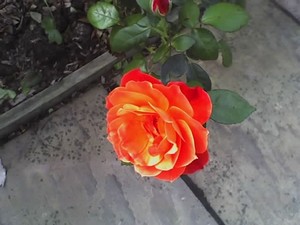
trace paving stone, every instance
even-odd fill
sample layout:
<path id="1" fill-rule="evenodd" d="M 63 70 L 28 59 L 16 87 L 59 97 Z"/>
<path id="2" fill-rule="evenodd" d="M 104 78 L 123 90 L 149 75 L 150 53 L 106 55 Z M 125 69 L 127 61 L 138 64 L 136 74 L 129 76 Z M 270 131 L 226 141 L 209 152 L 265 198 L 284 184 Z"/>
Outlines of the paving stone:
<path id="1" fill-rule="evenodd" d="M 217 211 L 225 223 L 229 225 L 299 225 L 300 216 L 300 116 L 300 27 L 289 17 L 269 1 L 251 0 L 247 4 L 251 17 L 250 25 L 237 34 L 232 34 L 229 39 L 230 44 L 233 48 L 234 63 L 232 67 L 226 69 L 216 62 L 208 62 L 202 65 L 212 76 L 214 88 L 221 88 L 233 90 L 239 93 L 258 109 L 249 119 L 239 125 L 226 126 L 210 122 L 208 126 L 210 133 L 210 142 L 211 162 L 205 170 L 190 177 L 204 190 L 204 191 L 213 208 Z"/>
<path id="2" fill-rule="evenodd" d="M 273 0 L 278 4 L 282 7 L 282 8 L 288 12 L 300 23 L 300 1 L 298 0 Z"/>
<path id="3" fill-rule="evenodd" d="M 78 99 L 54 113 L 24 134 L 14 139 L 5 145 L 0 147 L 0 157 L 7 171 L 7 179 L 5 187 L 0 189 L 0 224 L 7 225 L 156 225 L 217 225 L 214 221 L 182 180 L 171 183 L 161 182 L 155 179 L 143 178 L 136 174 L 131 167 L 120 165 L 111 146 L 106 139 L 105 115 L 104 103 L 106 94 L 102 88 L 96 87 L 83 95 Z"/>

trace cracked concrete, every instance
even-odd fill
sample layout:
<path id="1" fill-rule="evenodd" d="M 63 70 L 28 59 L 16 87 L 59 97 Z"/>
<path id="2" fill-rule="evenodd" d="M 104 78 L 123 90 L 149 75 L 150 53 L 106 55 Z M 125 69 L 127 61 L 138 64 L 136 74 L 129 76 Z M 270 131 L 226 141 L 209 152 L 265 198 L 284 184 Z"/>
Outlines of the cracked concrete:
<path id="1" fill-rule="evenodd" d="M 208 62 L 202 65 L 212 76 L 214 87 L 234 90 L 239 93 L 258 109 L 241 125 L 224 126 L 211 122 L 208 125 L 210 132 L 210 142 L 211 162 L 203 172 L 190 176 L 204 191 L 213 208 L 217 211 L 226 224 L 235 225 L 298 225 L 300 218 L 300 176 L 299 172 L 300 152 L 300 35 L 300 26 L 279 9 L 270 1 L 251 0 L 247 2 L 248 10 L 251 16 L 250 25 L 236 34 L 232 34 L 228 39 L 233 49 L 233 66 L 227 69 L 215 62 Z"/>

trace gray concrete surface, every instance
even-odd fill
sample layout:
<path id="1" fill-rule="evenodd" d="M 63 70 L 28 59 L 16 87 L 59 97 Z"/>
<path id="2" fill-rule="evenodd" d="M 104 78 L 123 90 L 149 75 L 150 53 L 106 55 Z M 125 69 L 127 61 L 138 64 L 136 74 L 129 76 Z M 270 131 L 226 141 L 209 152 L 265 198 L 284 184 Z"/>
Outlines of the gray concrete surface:
<path id="1" fill-rule="evenodd" d="M 300 23 L 300 1 L 298 0 L 272 0 L 274 1 L 278 4 L 285 10 L 288 12 Z"/>
<path id="2" fill-rule="evenodd" d="M 246 121 L 240 125 L 226 126 L 211 122 L 207 125 L 210 130 L 210 143 L 211 161 L 208 167 L 202 172 L 190 177 L 202 188 L 214 208 L 228 225 L 300 225 L 300 215 L 300 99 L 300 27 L 280 10 L 268 1 L 253 0 L 247 2 L 248 10 L 252 17 L 250 25 L 237 34 L 232 34 L 229 40 L 233 49 L 234 62 L 232 68 L 224 69 L 221 65 L 214 62 L 205 63 L 203 66 L 213 77 L 214 88 L 222 88 L 235 90 L 257 107 L 257 111 Z"/>
<path id="3" fill-rule="evenodd" d="M 34 127 L 22 135 L 14 139 L 5 145 L 0 147 L 0 157 L 7 171 L 7 179 L 5 187 L 0 189 L 0 225 L 7 225 L 217 225 L 181 179 L 173 183 L 166 183 L 151 179 L 142 178 L 127 166 L 121 166 L 106 138 L 105 116 L 106 112 L 103 106 L 106 94 L 101 87 L 96 87 L 40 122 Z"/>

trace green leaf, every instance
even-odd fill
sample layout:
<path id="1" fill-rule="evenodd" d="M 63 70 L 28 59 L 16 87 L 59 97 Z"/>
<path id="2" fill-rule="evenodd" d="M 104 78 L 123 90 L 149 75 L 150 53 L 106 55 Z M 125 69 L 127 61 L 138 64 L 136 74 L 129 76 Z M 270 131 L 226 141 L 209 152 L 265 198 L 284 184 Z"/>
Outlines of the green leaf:
<path id="1" fill-rule="evenodd" d="M 175 77 L 177 78 L 185 74 L 187 74 L 186 73 L 188 69 L 188 60 L 184 54 L 176 54 L 178 55 L 174 55 L 168 58 L 166 62 L 162 65 L 161 70 L 161 79 L 164 84 L 167 84 L 170 80 L 171 77 Z"/>
<path id="2" fill-rule="evenodd" d="M 243 98 L 238 94 L 229 90 L 225 90 L 219 89 L 217 90 L 213 90 L 209 92 L 213 105 L 213 111 L 211 117 L 211 119 L 215 121 L 216 122 L 224 124 L 234 124 L 239 123 L 246 119 L 246 118 L 250 116 L 250 114 L 256 110 L 253 106 L 252 106 Z"/>
<path id="3" fill-rule="evenodd" d="M 157 29 L 163 33 L 166 33 L 167 29 L 168 31 L 169 26 L 168 22 L 167 22 L 165 17 L 162 17 L 159 21 L 155 27 Z"/>
<path id="4" fill-rule="evenodd" d="M 187 0 L 173 0 L 172 3 L 176 4 L 174 5 L 179 5 L 180 6 L 186 3 Z"/>
<path id="5" fill-rule="evenodd" d="M 60 33 L 56 28 L 55 22 L 53 18 L 49 17 L 44 17 L 41 24 L 42 28 L 44 29 L 46 34 L 48 35 L 48 39 L 50 43 L 56 42 L 57 44 L 61 44 L 63 41 L 62 35 Z"/>
<path id="6" fill-rule="evenodd" d="M 230 48 L 224 40 L 221 40 L 217 43 L 219 43 L 219 49 L 221 53 L 222 57 L 222 63 L 224 67 L 228 67 L 232 65 L 232 53 Z"/>
<path id="7" fill-rule="evenodd" d="M 166 57 L 167 57 L 169 53 L 170 47 L 169 45 L 165 44 L 162 43 L 160 46 L 153 55 L 152 58 L 153 63 L 156 63 L 164 61 Z"/>
<path id="8" fill-rule="evenodd" d="M 16 96 L 16 92 L 12 90 L 8 89 L 7 90 L 7 95 L 10 99 L 14 99 Z"/>
<path id="9" fill-rule="evenodd" d="M 7 98 L 10 99 L 14 99 L 16 96 L 16 94 L 13 90 L 0 88 L 0 100 L 7 99 Z"/>
<path id="10" fill-rule="evenodd" d="M 205 70 L 199 65 L 195 63 L 190 63 L 188 69 L 188 71 L 186 75 L 187 77 L 187 81 L 190 85 L 196 82 L 199 83 L 201 83 L 201 85 L 206 91 L 210 91 L 211 89 L 212 84 L 209 76 Z"/>
<path id="11" fill-rule="evenodd" d="M 137 4 L 143 9 L 146 11 L 150 11 L 150 5 L 149 0 L 136 0 Z"/>
<path id="12" fill-rule="evenodd" d="M 133 59 L 128 63 L 124 69 L 123 73 L 125 73 L 135 68 L 145 67 L 146 62 L 145 58 L 142 54 L 138 53 L 139 54 L 134 55 Z"/>
<path id="13" fill-rule="evenodd" d="M 202 60 L 216 60 L 218 57 L 218 51 L 219 51 L 218 47 L 218 43 L 211 31 L 208 30 L 203 28 L 197 28 L 192 31 L 192 36 L 195 40 L 195 44 L 187 51 L 187 55 L 191 58 L 197 60 L 201 59 Z"/>
<path id="14" fill-rule="evenodd" d="M 115 66 L 113 66 L 115 70 L 121 70 L 122 69 L 124 65 L 122 65 L 126 63 L 124 61 L 120 61 L 115 64 L 113 65 Z"/>
<path id="15" fill-rule="evenodd" d="M 199 23 L 200 11 L 200 10 L 197 4 L 192 0 L 187 0 L 184 5 L 180 8 L 179 15 L 179 22 L 184 26 L 188 28 L 194 28 Z"/>
<path id="16" fill-rule="evenodd" d="M 53 43 L 54 42 L 58 44 L 61 44 L 63 41 L 62 35 L 60 33 L 57 29 L 51 29 L 53 30 L 49 30 L 48 33 L 48 39 L 50 43 Z"/>
<path id="17" fill-rule="evenodd" d="M 125 22 L 127 26 L 130 26 L 136 24 L 139 20 L 143 18 L 143 15 L 141 14 L 133 14 L 125 18 Z"/>
<path id="18" fill-rule="evenodd" d="M 54 18 L 48 17 L 44 17 L 41 23 L 42 28 L 46 31 L 46 33 L 50 30 L 56 29 L 55 22 L 53 19 Z"/>
<path id="19" fill-rule="evenodd" d="M 176 50 L 177 51 L 182 52 L 188 50 L 195 42 L 195 40 L 191 37 L 187 35 L 182 35 L 177 37 L 173 40 L 172 45 Z"/>
<path id="20" fill-rule="evenodd" d="M 7 90 L 5 89 L 0 88 L 0 100 L 5 98 L 6 96 L 7 98 Z"/>
<path id="21" fill-rule="evenodd" d="M 32 87 L 33 87 L 38 84 L 41 80 L 42 78 L 41 74 L 38 73 L 30 70 L 25 72 L 24 77 L 20 84 L 21 84 L 22 91 L 24 94 L 28 94 Z"/>
<path id="22" fill-rule="evenodd" d="M 222 31 L 227 32 L 232 32 L 236 31 L 240 29 L 248 23 L 249 17 L 249 16 L 245 10 L 240 6 L 235 4 L 222 2 L 224 3 L 220 3 L 213 5 L 206 9 L 202 18 L 202 23 L 208 25 L 210 25 Z"/>
<path id="23" fill-rule="evenodd" d="M 203 84 L 201 82 L 194 80 L 190 80 L 192 81 L 187 81 L 187 85 L 190 87 L 200 87 L 204 88 Z"/>
<path id="24" fill-rule="evenodd" d="M 95 27 L 99 29 L 106 29 L 118 23 L 120 19 L 119 14 L 114 5 L 104 2 L 97 2 L 97 3 L 93 5 L 88 9 L 87 16 L 88 21 Z"/>
<path id="25" fill-rule="evenodd" d="M 151 29 L 150 29 L 147 18 L 145 17 L 138 22 L 138 23 L 131 26 L 125 27 L 118 30 L 112 35 L 111 36 L 110 43 L 112 51 L 117 52 L 121 52 L 126 51 L 136 46 L 145 41 L 146 41 L 150 34 Z"/>
<path id="26" fill-rule="evenodd" d="M 160 17 L 157 16 L 151 12 L 147 12 L 149 13 L 146 13 L 146 15 L 149 21 L 149 24 L 151 24 L 151 26 L 155 27 L 160 21 Z"/>
<path id="27" fill-rule="evenodd" d="M 42 21 L 42 17 L 41 13 L 36 12 L 32 11 L 28 12 L 30 13 L 30 17 L 38 23 L 41 23 Z"/>
<path id="28" fill-rule="evenodd" d="M 124 166 L 133 166 L 133 164 L 129 162 L 125 162 L 121 161 L 121 165 Z"/>

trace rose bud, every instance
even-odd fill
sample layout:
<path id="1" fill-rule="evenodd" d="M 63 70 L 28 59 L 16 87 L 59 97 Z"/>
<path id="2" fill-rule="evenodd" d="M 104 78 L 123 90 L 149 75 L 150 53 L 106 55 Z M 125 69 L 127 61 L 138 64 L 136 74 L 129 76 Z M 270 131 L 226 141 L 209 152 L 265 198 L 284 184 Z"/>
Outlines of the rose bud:
<path id="1" fill-rule="evenodd" d="M 157 13 L 162 16 L 166 16 L 170 10 L 172 5 L 172 1 L 170 0 L 153 0 L 149 1 L 151 2 L 151 8 L 152 12 L 157 14 Z"/>

